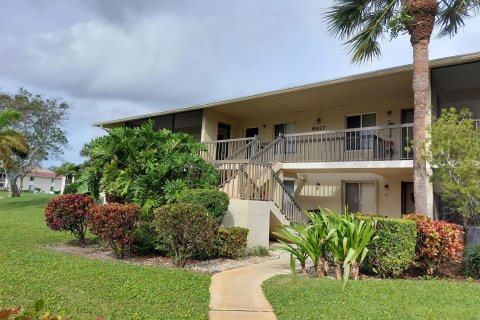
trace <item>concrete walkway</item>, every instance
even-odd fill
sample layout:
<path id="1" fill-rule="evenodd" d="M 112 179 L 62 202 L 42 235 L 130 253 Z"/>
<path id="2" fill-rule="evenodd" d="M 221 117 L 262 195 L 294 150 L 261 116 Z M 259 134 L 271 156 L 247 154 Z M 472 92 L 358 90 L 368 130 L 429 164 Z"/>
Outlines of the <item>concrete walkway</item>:
<path id="1" fill-rule="evenodd" d="M 248 319 L 269 320 L 276 319 L 270 304 L 264 295 L 261 286 L 266 279 L 278 274 L 285 274 L 290 272 L 289 261 L 289 254 L 282 254 L 279 259 L 272 260 L 267 262 L 247 266 L 218 273 L 212 276 L 210 290 L 210 309 L 209 316 L 211 320 L 233 319 L 238 320 Z"/>

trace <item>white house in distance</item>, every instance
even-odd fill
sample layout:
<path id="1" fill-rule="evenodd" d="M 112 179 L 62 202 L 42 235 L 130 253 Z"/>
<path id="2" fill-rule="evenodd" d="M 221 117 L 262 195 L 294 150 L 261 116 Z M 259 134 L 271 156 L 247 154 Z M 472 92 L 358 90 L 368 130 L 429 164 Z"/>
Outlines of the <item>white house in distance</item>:
<path id="1" fill-rule="evenodd" d="M 36 168 L 31 171 L 24 176 L 23 181 L 23 185 L 17 180 L 18 187 L 25 191 L 37 192 L 42 193 L 51 193 L 58 192 L 63 193 L 66 181 L 65 176 L 61 175 L 56 175 L 53 171 L 46 169 L 40 168 Z M 9 189 L 9 182 L 5 175 L 2 179 L 0 176 L 0 189 Z"/>
<path id="2" fill-rule="evenodd" d="M 319 206 L 341 211 L 347 204 L 351 212 L 376 213 L 390 217 L 399 217 L 414 210 L 413 187 L 413 156 L 411 146 L 413 135 L 413 114 L 412 65 L 406 65 L 352 76 L 228 100 L 94 124 L 106 129 L 120 126 L 135 127 L 151 119 L 156 128 L 190 133 L 197 140 L 205 144 L 204 158 L 215 165 L 220 174 L 219 189 L 230 195 L 231 203 L 223 222 L 227 226 L 242 226 L 250 229 L 249 244 L 267 245 L 272 231 L 277 225 L 304 220 L 303 210 L 316 210 Z M 470 108 L 476 120 L 480 118 L 480 53 L 431 60 L 431 92 L 429 104 L 433 106 L 432 113 L 438 116 L 444 107 Z M 440 217 L 451 212 L 440 200 L 434 187 L 429 184 L 427 216 Z"/>

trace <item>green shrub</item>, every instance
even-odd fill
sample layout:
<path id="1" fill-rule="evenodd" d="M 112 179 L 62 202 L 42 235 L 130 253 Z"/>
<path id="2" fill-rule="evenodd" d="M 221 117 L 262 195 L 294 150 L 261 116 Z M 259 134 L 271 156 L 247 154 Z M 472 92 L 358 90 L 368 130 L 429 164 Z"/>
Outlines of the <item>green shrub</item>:
<path id="1" fill-rule="evenodd" d="M 166 257 L 169 253 L 167 248 L 165 242 L 158 233 L 153 222 L 144 221 L 140 221 L 135 224 L 133 232 L 133 241 L 132 246 L 135 252 L 142 255 L 149 254 L 158 254 Z"/>
<path id="2" fill-rule="evenodd" d="M 380 218 L 376 216 L 360 215 L 355 216 L 360 219 L 375 219 L 377 222 L 375 234 L 378 238 L 372 240 L 368 246 L 369 252 L 362 267 L 363 271 L 377 274 L 382 277 L 397 276 L 411 266 L 415 257 L 416 235 L 416 225 L 413 221 L 409 221 L 400 219 L 386 218 Z"/>
<path id="3" fill-rule="evenodd" d="M 477 245 L 469 247 L 464 251 L 464 255 L 462 263 L 462 269 L 465 275 L 471 277 L 476 278 L 480 278 L 480 244 L 477 244 Z"/>
<path id="4" fill-rule="evenodd" d="M 183 192 L 178 199 L 178 202 L 183 202 L 197 204 L 204 206 L 208 213 L 219 222 L 221 221 L 224 215 L 228 208 L 229 204 L 229 199 L 228 195 L 224 192 L 218 190 L 212 189 L 188 189 Z"/>
<path id="5" fill-rule="evenodd" d="M 270 255 L 270 253 L 269 249 L 263 246 L 258 245 L 251 248 L 247 249 L 246 254 L 248 256 L 259 256 L 261 257 Z"/>
<path id="6" fill-rule="evenodd" d="M 187 259 L 196 253 L 211 248 L 217 232 L 217 223 L 207 212 L 203 206 L 198 204 L 183 203 L 165 205 L 155 210 L 155 217 L 154 223 L 159 234 L 165 241 L 173 255 L 173 259 L 174 265 L 183 267 Z"/>
<path id="7" fill-rule="evenodd" d="M 218 257 L 225 258 L 237 258 L 243 255 L 245 251 L 247 244 L 247 240 L 249 229 L 245 228 L 237 227 L 232 227 L 228 228 L 221 228 L 219 229 L 215 240 L 215 244 L 217 248 Z"/>
<path id="8" fill-rule="evenodd" d="M 78 184 L 76 183 L 73 183 L 66 185 L 64 189 L 63 194 L 73 194 L 78 193 Z"/>

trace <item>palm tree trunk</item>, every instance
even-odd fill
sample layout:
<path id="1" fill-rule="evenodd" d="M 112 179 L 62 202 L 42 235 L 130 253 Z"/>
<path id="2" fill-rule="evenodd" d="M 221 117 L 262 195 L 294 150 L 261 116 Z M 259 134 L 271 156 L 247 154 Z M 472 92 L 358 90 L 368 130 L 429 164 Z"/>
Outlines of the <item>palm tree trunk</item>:
<path id="1" fill-rule="evenodd" d="M 337 280 L 341 280 L 342 278 L 342 268 L 341 264 L 337 263 L 335 263 L 335 272 L 336 278 Z"/>
<path id="2" fill-rule="evenodd" d="M 351 265 L 350 274 L 350 279 L 354 280 L 358 280 L 359 272 L 359 264 L 356 262 L 355 262 Z"/>
<path id="3" fill-rule="evenodd" d="M 414 140 L 414 157 L 413 161 L 414 173 L 414 185 L 415 213 L 427 214 L 427 178 L 426 163 L 422 149 L 426 140 L 426 123 L 427 105 L 430 83 L 428 51 L 429 39 L 423 39 L 413 44 L 413 84 L 412 86 L 414 94 L 414 122 L 413 126 Z"/>
<path id="4" fill-rule="evenodd" d="M 412 87 L 414 95 L 414 122 L 413 126 L 414 142 L 414 155 L 413 159 L 414 175 L 414 187 L 415 209 L 416 213 L 428 214 L 427 197 L 427 178 L 426 163 L 423 150 L 426 140 L 426 125 L 427 103 L 429 103 L 430 74 L 429 69 L 428 50 L 430 39 L 438 12 L 438 1 L 434 0 L 405 0 L 405 4 L 409 15 L 415 19 L 407 28 L 410 35 L 410 39 L 413 49 L 413 82 Z"/>

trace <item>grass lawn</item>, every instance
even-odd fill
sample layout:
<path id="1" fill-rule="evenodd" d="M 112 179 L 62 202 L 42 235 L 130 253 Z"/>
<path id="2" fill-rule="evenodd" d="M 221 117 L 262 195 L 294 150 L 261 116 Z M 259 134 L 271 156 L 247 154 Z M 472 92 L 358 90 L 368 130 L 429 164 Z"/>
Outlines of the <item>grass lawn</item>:
<path id="1" fill-rule="evenodd" d="M 209 286 L 210 282 L 209 276 L 180 270 L 138 266 L 117 262 L 93 260 L 42 249 L 41 244 L 74 239 L 69 233 L 51 231 L 44 222 L 43 209 L 46 203 L 53 196 L 25 194 L 20 198 L 9 199 L 7 193 L 0 192 L 0 306 L 32 306 L 36 300 L 43 299 L 46 303 L 46 309 L 66 315 L 71 319 L 94 319 L 100 315 L 110 319 L 208 319 Z"/>
<path id="2" fill-rule="evenodd" d="M 341 282 L 334 280 L 281 275 L 267 280 L 263 286 L 264 291 L 273 308 L 278 319 L 410 319 L 480 319 L 480 285 L 476 283 L 456 282 L 435 280 L 423 281 L 401 280 L 369 280 L 349 282 L 347 288 L 343 292 Z"/>

